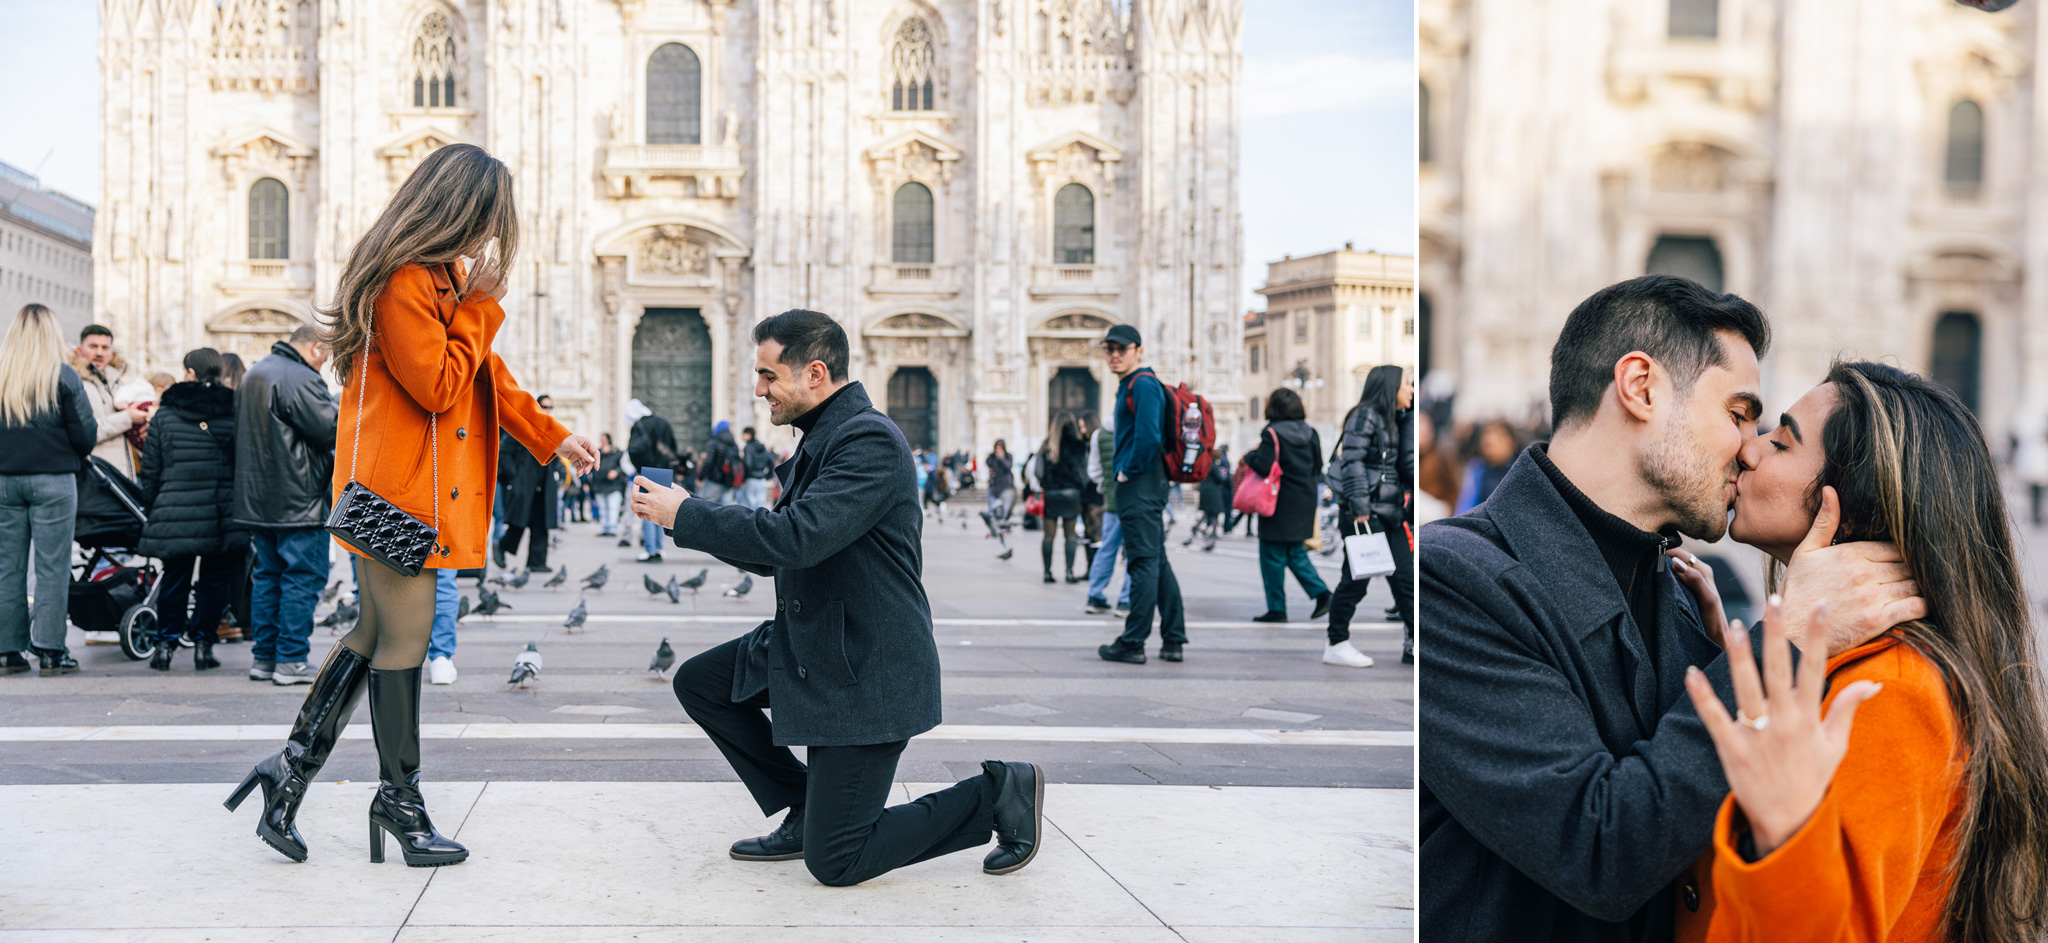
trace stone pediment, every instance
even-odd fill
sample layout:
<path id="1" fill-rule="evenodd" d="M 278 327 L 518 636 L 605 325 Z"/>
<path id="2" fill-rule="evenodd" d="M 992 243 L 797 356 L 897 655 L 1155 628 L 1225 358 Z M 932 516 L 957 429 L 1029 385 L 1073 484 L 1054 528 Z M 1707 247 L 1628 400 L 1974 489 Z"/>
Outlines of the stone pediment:
<path id="1" fill-rule="evenodd" d="M 1080 145 L 1093 151 L 1097 160 L 1107 163 L 1120 161 L 1123 155 L 1121 149 L 1101 138 L 1077 129 L 1043 143 L 1027 152 L 1027 159 L 1036 162 L 1055 162 L 1060 160 L 1062 152 L 1074 145 Z"/>
<path id="2" fill-rule="evenodd" d="M 1093 312 L 1069 311 L 1044 319 L 1030 332 L 1034 335 L 1045 336 L 1100 338 L 1116 323 L 1107 317 Z"/>
<path id="3" fill-rule="evenodd" d="M 950 316 L 929 311 L 910 311 L 883 317 L 865 329 L 864 334 L 878 336 L 966 336 L 971 332 L 962 324 Z"/>
<path id="4" fill-rule="evenodd" d="M 385 160 L 394 186 L 402 183 L 426 156 L 444 146 L 462 141 L 457 134 L 431 126 L 405 134 L 379 150 L 379 156 Z"/>
<path id="5" fill-rule="evenodd" d="M 211 150 L 212 156 L 219 157 L 238 156 L 252 160 L 266 157 L 280 163 L 293 158 L 310 158 L 316 153 L 315 148 L 291 135 L 267 127 L 239 132 Z"/>
<path id="6" fill-rule="evenodd" d="M 922 148 L 930 151 L 930 159 L 942 162 L 958 161 L 963 156 L 960 148 L 939 136 L 922 129 L 914 129 L 892 137 L 868 149 L 866 155 L 872 161 L 896 160 L 909 153 L 918 153 Z"/>
<path id="7" fill-rule="evenodd" d="M 240 309 L 217 316 L 207 323 L 207 330 L 214 332 L 235 333 L 290 333 L 307 322 L 291 312 L 274 307 L 259 306 Z"/>

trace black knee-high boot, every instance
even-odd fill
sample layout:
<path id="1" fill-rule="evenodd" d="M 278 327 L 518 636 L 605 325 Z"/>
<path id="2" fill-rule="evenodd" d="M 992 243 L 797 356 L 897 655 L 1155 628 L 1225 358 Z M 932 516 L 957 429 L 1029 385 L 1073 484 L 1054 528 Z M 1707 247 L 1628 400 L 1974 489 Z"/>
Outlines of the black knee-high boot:
<path id="1" fill-rule="evenodd" d="M 342 645 L 336 645 L 314 680 L 283 749 L 258 763 L 224 804 L 233 812 L 258 784 L 263 788 L 263 811 L 257 826 L 258 837 L 294 861 L 305 861 L 309 853 L 293 822 L 308 785 L 325 763 L 362 696 L 369 671 L 369 659 Z"/>
<path id="2" fill-rule="evenodd" d="M 1088 542 L 1083 545 L 1088 572 L 1092 573 L 1093 564 L 1098 552 L 1098 546 L 1093 542 Z"/>
<path id="3" fill-rule="evenodd" d="M 1074 565 L 1079 541 L 1073 538 L 1069 538 L 1065 541 L 1064 554 L 1066 575 L 1065 576 L 1066 582 L 1071 583 L 1079 582 L 1081 578 L 1076 576 L 1074 572 Z"/>
<path id="4" fill-rule="evenodd" d="M 1048 583 L 1057 582 L 1052 570 L 1053 560 L 1053 545 L 1050 538 L 1041 541 L 1043 568 L 1043 582 Z"/>
<path id="5" fill-rule="evenodd" d="M 380 783 L 369 811 L 371 862 L 382 863 L 386 832 L 398 841 L 407 866 L 430 867 L 457 863 L 467 859 L 467 848 L 437 833 L 429 818 L 418 786 L 420 757 L 419 718 L 422 667 L 408 669 L 371 671 L 369 685 L 374 740 L 378 755 Z"/>

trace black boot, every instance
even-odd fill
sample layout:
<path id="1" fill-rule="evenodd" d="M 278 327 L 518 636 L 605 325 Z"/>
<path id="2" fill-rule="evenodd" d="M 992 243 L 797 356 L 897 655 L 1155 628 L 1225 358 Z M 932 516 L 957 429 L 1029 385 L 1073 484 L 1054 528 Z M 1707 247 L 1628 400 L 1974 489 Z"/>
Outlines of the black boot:
<path id="1" fill-rule="evenodd" d="M 1078 541 L 1074 539 L 1068 539 L 1065 543 L 1064 554 L 1066 574 L 1065 581 L 1070 584 L 1084 581 L 1086 576 L 1076 576 L 1074 572 L 1074 566 L 1078 545 Z"/>
<path id="2" fill-rule="evenodd" d="M 1412 626 L 1408 626 L 1405 631 L 1401 662 L 1405 664 L 1414 664 L 1414 632 Z"/>
<path id="3" fill-rule="evenodd" d="M 213 654 L 213 647 L 216 642 L 214 638 L 207 636 L 201 636 L 196 640 L 194 654 L 194 664 L 195 670 L 201 671 L 213 669 L 220 667 L 221 663 Z"/>
<path id="4" fill-rule="evenodd" d="M 767 835 L 738 841 L 731 845 L 729 855 L 736 860 L 762 861 L 778 861 L 802 859 L 804 855 L 802 829 L 804 805 L 792 806 L 788 814 L 775 831 Z"/>
<path id="5" fill-rule="evenodd" d="M 32 649 L 38 658 L 40 677 L 48 677 L 74 673 L 78 670 L 79 666 L 76 660 L 71 657 L 66 649 Z"/>
<path id="6" fill-rule="evenodd" d="M 384 859 L 384 839 L 387 832 L 398 841 L 407 866 L 430 867 L 459 863 L 468 857 L 467 848 L 438 834 L 428 817 L 418 785 L 420 754 L 419 724 L 422 668 L 417 668 L 369 671 L 369 686 L 373 735 L 378 755 L 380 783 L 369 811 L 371 862 L 380 864 Z"/>
<path id="7" fill-rule="evenodd" d="M 986 856 L 984 862 L 984 873 L 1002 875 L 1017 871 L 1029 864 L 1038 850 L 1042 828 L 1045 777 L 1041 768 L 1029 763 L 992 761 L 982 763 L 985 772 L 996 780 L 994 818 L 997 847 Z"/>
<path id="8" fill-rule="evenodd" d="M 361 697 L 369 670 L 369 659 L 342 645 L 336 645 L 314 680 L 283 749 L 258 763 L 224 804 L 229 811 L 234 811 L 258 784 L 263 787 L 263 811 L 256 829 L 258 837 L 294 861 L 306 861 L 307 850 L 293 822 L 309 783 L 326 762 Z"/>
<path id="9" fill-rule="evenodd" d="M 1049 539 L 1041 542 L 1043 567 L 1043 582 L 1052 584 L 1057 582 L 1052 570 L 1053 546 Z"/>
<path id="10" fill-rule="evenodd" d="M 172 666 L 172 659 L 179 647 L 176 638 L 159 638 L 152 652 L 148 667 L 153 670 L 160 671 L 169 671 Z"/>

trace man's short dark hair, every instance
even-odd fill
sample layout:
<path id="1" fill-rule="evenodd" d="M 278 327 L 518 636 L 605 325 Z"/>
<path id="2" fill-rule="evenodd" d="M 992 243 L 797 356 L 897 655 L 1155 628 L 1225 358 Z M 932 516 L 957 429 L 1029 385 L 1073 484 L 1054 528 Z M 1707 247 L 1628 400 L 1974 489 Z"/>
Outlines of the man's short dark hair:
<path id="1" fill-rule="evenodd" d="M 755 326 L 753 336 L 757 345 L 772 339 L 782 345 L 783 349 L 779 362 L 800 373 L 811 361 L 822 361 L 827 368 L 829 378 L 834 381 L 846 380 L 849 357 L 849 346 L 846 333 L 836 320 L 820 312 L 802 309 L 791 309 L 763 320 Z"/>
<path id="2" fill-rule="evenodd" d="M 748 426 L 742 428 L 742 434 L 752 438 L 757 435 L 754 427 Z"/>
<path id="3" fill-rule="evenodd" d="M 111 343 L 115 335 L 108 327 L 98 324 L 89 324 L 82 329 L 79 338 L 79 344 L 83 343 L 87 337 L 98 335 L 107 337 Z"/>
<path id="4" fill-rule="evenodd" d="M 294 330 L 287 342 L 294 345 L 311 345 L 320 341 L 322 332 L 320 326 L 313 324 L 303 324 Z"/>
<path id="5" fill-rule="evenodd" d="M 1707 367 L 1726 365 L 1717 334 L 1724 331 L 1739 334 L 1761 359 L 1770 344 L 1770 326 L 1758 307 L 1735 295 L 1714 292 L 1691 280 L 1671 275 L 1647 275 L 1605 287 L 1582 302 L 1568 318 L 1552 352 L 1549 391 L 1554 429 L 1594 417 L 1607 387 L 1612 384 L 1615 364 L 1628 353 L 1641 351 L 1664 367 L 1678 392 L 1688 392 Z"/>

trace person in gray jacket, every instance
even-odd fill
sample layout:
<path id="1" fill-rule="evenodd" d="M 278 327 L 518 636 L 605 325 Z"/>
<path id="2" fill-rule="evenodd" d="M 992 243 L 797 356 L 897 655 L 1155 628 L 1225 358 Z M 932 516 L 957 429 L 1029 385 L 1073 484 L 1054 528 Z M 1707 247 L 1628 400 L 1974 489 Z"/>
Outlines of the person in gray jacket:
<path id="1" fill-rule="evenodd" d="M 737 860 L 802 860 L 818 882 L 834 886 L 855 885 L 899 867 L 999 840 L 982 865 L 987 874 L 1009 874 L 1030 863 L 1039 846 L 1045 773 L 1033 763 L 986 761 L 981 774 L 907 804 L 884 808 L 907 741 L 941 723 L 940 669 L 922 577 L 922 517 L 909 446 L 896 425 L 874 407 L 861 384 L 847 381 L 848 341 L 838 322 L 819 312 L 792 309 L 755 325 L 757 393 L 770 404 L 772 421 L 793 426 L 803 434 L 796 456 L 776 469 L 784 490 L 772 509 L 727 505 L 637 477 L 632 497 L 634 514 L 669 530 L 677 546 L 710 552 L 726 563 L 775 580 L 775 616 L 752 631 L 691 658 L 677 669 L 673 684 L 680 703 L 732 765 L 765 815 L 791 810 L 773 834 L 734 843 L 729 854 Z M 789 748 L 807 746 L 807 766 Z"/>
<path id="2" fill-rule="evenodd" d="M 301 327 L 246 372 L 237 391 L 233 518 L 249 530 L 255 561 L 251 594 L 252 666 L 248 678 L 280 685 L 310 683 L 315 674 L 308 662 L 314 610 L 329 571 L 329 539 L 323 528 L 329 513 L 338 408 L 319 372 L 329 356 L 315 325 Z"/>

